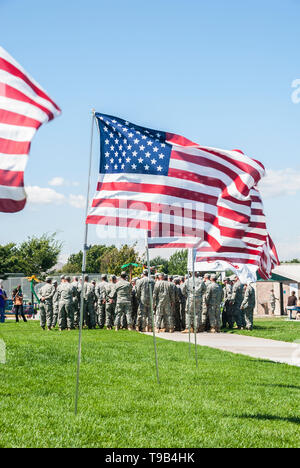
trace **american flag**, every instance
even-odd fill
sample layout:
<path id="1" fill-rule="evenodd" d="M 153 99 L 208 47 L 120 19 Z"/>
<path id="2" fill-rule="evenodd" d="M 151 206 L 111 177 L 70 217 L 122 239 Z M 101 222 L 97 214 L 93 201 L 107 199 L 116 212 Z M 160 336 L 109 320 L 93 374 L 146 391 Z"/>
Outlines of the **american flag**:
<path id="1" fill-rule="evenodd" d="M 216 251 L 213 247 L 206 242 L 201 243 L 197 250 L 195 265 L 196 270 L 209 270 L 213 263 L 217 263 L 223 266 L 227 263 L 227 268 L 236 271 L 243 270 L 244 275 L 246 270 L 243 266 L 248 265 L 249 271 L 249 277 L 258 270 L 259 274 L 265 279 L 269 279 L 272 273 L 272 269 L 277 265 L 279 265 L 279 261 L 275 246 L 267 230 L 265 214 L 264 215 L 263 205 L 260 193 L 258 189 L 255 187 L 250 190 L 251 208 L 251 214 L 249 220 L 248 225 L 243 238 L 244 247 L 242 248 L 226 245 L 226 239 L 223 240 L 223 246 Z"/>
<path id="2" fill-rule="evenodd" d="M 149 238 L 149 247 L 189 247 L 202 239 L 217 251 L 225 246 L 243 249 L 245 245 L 243 239 L 248 229 L 251 215 L 251 204 L 250 191 L 259 181 L 264 174 L 264 168 L 262 164 L 237 150 L 230 151 L 201 146 L 179 135 L 143 127 L 117 117 L 95 113 L 100 133 L 100 163 L 98 185 L 86 222 L 92 224 L 148 230 Z"/>
<path id="3" fill-rule="evenodd" d="M 43 123 L 51 120 L 62 112 L 44 91 L 4 49 L 0 46 L 0 212 L 7 212 L 12 213 L 22 210 L 26 203 L 26 194 L 24 188 L 24 173 L 32 140 L 37 130 Z"/>

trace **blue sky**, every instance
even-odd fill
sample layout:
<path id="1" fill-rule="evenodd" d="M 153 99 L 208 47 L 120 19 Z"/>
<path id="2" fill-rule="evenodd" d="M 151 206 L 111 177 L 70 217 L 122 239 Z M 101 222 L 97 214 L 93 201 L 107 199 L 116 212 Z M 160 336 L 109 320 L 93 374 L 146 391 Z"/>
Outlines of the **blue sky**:
<path id="1" fill-rule="evenodd" d="M 0 0 L 1 44 L 48 92 L 62 110 L 62 116 L 39 130 L 33 142 L 25 179 L 31 195 L 24 211 L 13 215 L 1 214 L 1 243 L 22 241 L 26 236 L 56 231 L 64 243 L 63 252 L 65 256 L 82 248 L 84 225 L 84 199 L 86 192 L 91 115 L 91 109 L 119 116 L 142 125 L 182 134 L 204 145 L 228 149 L 239 148 L 265 165 L 267 176 L 261 187 L 269 229 L 282 260 L 300 256 L 300 218 L 297 212 L 300 193 L 300 142 L 299 138 L 300 104 L 299 22 L 300 18 L 300 0 L 275 1 L 189 0 L 114 1 L 88 0 L 84 2 L 76 0 L 41 2 L 37 0 Z M 95 137 L 92 192 L 94 192 L 98 163 L 98 145 Z M 95 227 L 90 227 L 89 243 L 98 242 Z"/>

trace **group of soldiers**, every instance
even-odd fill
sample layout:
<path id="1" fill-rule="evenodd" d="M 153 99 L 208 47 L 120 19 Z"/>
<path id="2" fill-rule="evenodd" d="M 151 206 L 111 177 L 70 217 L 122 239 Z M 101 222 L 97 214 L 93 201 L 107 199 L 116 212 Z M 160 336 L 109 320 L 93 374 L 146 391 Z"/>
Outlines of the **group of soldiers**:
<path id="1" fill-rule="evenodd" d="M 81 295 L 83 295 L 83 327 L 92 329 L 105 327 L 110 330 L 114 327 L 117 332 L 120 328 L 145 332 L 153 332 L 153 324 L 157 333 L 180 331 L 184 333 L 209 331 L 213 333 L 218 333 L 222 327 L 233 328 L 235 323 L 237 327 L 251 330 L 253 326 L 253 311 L 255 304 L 255 292 L 251 284 L 243 285 L 236 276 L 231 280 L 225 278 L 222 285 L 217 280 L 217 275 L 205 274 L 203 278 L 196 272 L 193 278 L 189 275 L 172 277 L 160 272 L 149 276 L 148 270 L 144 270 L 142 276 L 129 281 L 125 272 L 121 273 L 120 277 L 103 275 L 100 282 L 89 281 L 89 276 L 85 274 L 83 284 L 78 277 L 61 276 L 60 284 L 48 277 L 45 284 L 39 289 L 38 294 L 40 302 L 40 324 L 43 329 L 51 330 L 58 324 L 59 330 L 71 330 L 80 326 L 80 313 Z"/>

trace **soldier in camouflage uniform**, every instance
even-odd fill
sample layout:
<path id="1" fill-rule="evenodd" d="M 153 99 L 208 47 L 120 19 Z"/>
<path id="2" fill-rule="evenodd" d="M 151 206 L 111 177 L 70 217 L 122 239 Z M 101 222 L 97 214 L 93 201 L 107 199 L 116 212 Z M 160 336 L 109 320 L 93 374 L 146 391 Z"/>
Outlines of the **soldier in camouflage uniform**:
<path id="1" fill-rule="evenodd" d="M 115 294 L 114 298 L 116 299 L 115 322 L 115 330 L 118 331 L 120 327 L 122 318 L 124 316 L 126 317 L 128 328 L 129 330 L 133 330 L 132 321 L 132 306 L 131 301 L 132 285 L 126 279 L 126 273 L 122 271 L 120 279 L 116 284 L 115 289 Z"/>
<path id="2" fill-rule="evenodd" d="M 203 279 L 198 277 L 198 273 L 195 273 L 195 292 L 194 290 L 193 279 L 189 278 L 185 283 L 185 288 L 184 290 L 187 297 L 186 316 L 185 323 L 186 321 L 186 329 L 181 333 L 189 333 L 189 331 L 204 332 L 204 326 L 202 313 L 203 301 L 203 296 L 205 292 L 205 285 Z M 194 311 L 194 297 L 195 299 L 195 314 Z M 194 323 L 194 315 L 196 320 L 196 323 Z"/>
<path id="3" fill-rule="evenodd" d="M 240 329 L 246 325 L 240 308 L 243 300 L 243 294 L 244 286 L 239 280 L 237 276 L 235 276 L 232 290 L 231 301 L 233 308 L 233 313 L 234 319 L 236 322 L 238 329 Z"/>
<path id="4" fill-rule="evenodd" d="M 133 328 L 136 328 L 138 309 L 139 306 L 136 292 L 136 285 L 138 278 L 133 278 L 131 282 L 132 286 L 132 312 Z"/>
<path id="5" fill-rule="evenodd" d="M 143 270 L 143 277 L 137 281 L 136 288 L 136 294 L 137 300 L 139 304 L 138 309 L 136 328 L 137 331 L 148 332 L 152 331 L 152 314 L 150 306 L 150 296 L 149 281 L 150 281 L 151 289 L 152 293 L 154 288 L 154 283 L 152 279 L 149 280 L 148 275 L 148 270 Z"/>
<path id="6" fill-rule="evenodd" d="M 45 329 L 46 323 L 49 331 L 52 327 L 53 311 L 53 296 L 55 292 L 55 288 L 51 283 L 51 278 L 47 276 L 46 280 L 46 284 L 39 289 L 38 294 L 40 301 L 40 306 L 39 304 L 40 312 L 40 324 L 43 330 Z"/>
<path id="7" fill-rule="evenodd" d="M 82 288 L 83 300 L 83 320 L 84 326 L 89 328 L 90 329 L 94 329 L 96 325 L 95 310 L 94 303 L 95 297 L 93 284 L 89 283 L 89 279 L 88 275 L 85 275 L 84 279 L 84 283 Z"/>
<path id="8" fill-rule="evenodd" d="M 101 282 L 96 283 L 95 292 L 97 299 L 97 318 L 96 322 L 97 322 L 100 329 L 104 328 L 105 323 L 106 305 L 106 288 L 108 285 L 107 279 L 107 275 L 103 274 L 101 277 Z"/>
<path id="9" fill-rule="evenodd" d="M 205 299 L 210 326 L 211 333 L 220 332 L 220 306 L 222 301 L 223 295 L 223 291 L 221 286 L 216 282 L 217 277 L 214 273 L 211 278 L 211 283 L 207 286 L 205 294 Z"/>
<path id="10" fill-rule="evenodd" d="M 53 309 L 52 328 L 55 328 L 57 324 L 58 321 L 59 305 L 58 293 L 57 289 L 58 285 L 56 279 L 54 282 L 53 280 L 53 285 L 55 289 L 55 291 L 52 300 Z"/>
<path id="11" fill-rule="evenodd" d="M 61 331 L 67 328 L 69 330 L 74 329 L 74 317 L 73 298 L 75 294 L 75 289 L 73 285 L 71 285 L 71 280 L 69 276 L 65 276 L 65 281 L 60 284 L 57 289 L 58 293 L 59 305 L 59 315 L 58 319 L 59 325 L 59 330 Z"/>
<path id="12" fill-rule="evenodd" d="M 80 322 L 80 309 L 81 289 L 81 284 L 77 276 L 74 276 L 71 284 L 74 288 L 75 294 L 73 298 L 74 321 L 74 327 L 78 327 Z"/>
<path id="13" fill-rule="evenodd" d="M 170 284 L 167 280 L 167 276 L 160 272 L 159 276 L 159 280 L 155 284 L 153 294 L 153 304 L 155 304 L 156 314 L 156 332 L 164 331 L 174 332 L 175 327 L 175 323 L 174 316 L 171 315 L 171 304 L 173 300 L 173 293 L 170 287 Z M 165 328 L 161 328 L 162 322 L 164 327 Z"/>
<path id="14" fill-rule="evenodd" d="M 253 329 L 253 310 L 255 306 L 255 291 L 251 284 L 248 284 L 245 288 L 244 297 L 242 302 L 241 307 L 240 307 L 244 315 L 245 327 L 248 331 Z"/>
<path id="15" fill-rule="evenodd" d="M 180 308 L 180 313 L 181 325 L 183 331 L 186 327 L 185 322 L 185 317 L 186 301 L 186 297 L 184 293 L 184 290 L 185 278 L 183 275 L 180 279 L 180 283 L 181 295 L 182 300 Z"/>
<path id="16" fill-rule="evenodd" d="M 115 310 L 116 302 L 115 304 L 116 295 L 115 288 L 117 279 L 115 275 L 110 276 L 110 282 L 107 284 L 106 289 L 105 303 L 106 309 L 106 326 L 108 330 L 111 330 L 114 324 L 115 316 Z"/>
<path id="17" fill-rule="evenodd" d="M 174 281 L 175 287 L 175 329 L 176 331 L 180 331 L 182 330 L 181 311 L 182 304 L 184 300 L 184 297 L 182 291 L 180 287 L 180 279 L 175 277 Z"/>
<path id="18" fill-rule="evenodd" d="M 231 304 L 231 300 L 232 288 L 230 281 L 228 278 L 224 278 L 223 299 L 223 303 L 222 324 L 222 328 L 226 328 L 227 322 L 230 330 L 231 328 L 232 330 L 234 324 L 233 309 Z"/>
<path id="19" fill-rule="evenodd" d="M 205 295 L 203 295 L 202 312 L 202 318 L 205 328 L 207 331 L 210 330 L 209 317 L 208 318 L 207 306 L 205 300 Z M 205 290 L 211 282 L 210 279 L 211 274 L 206 273 L 204 276 L 204 280 Z"/>

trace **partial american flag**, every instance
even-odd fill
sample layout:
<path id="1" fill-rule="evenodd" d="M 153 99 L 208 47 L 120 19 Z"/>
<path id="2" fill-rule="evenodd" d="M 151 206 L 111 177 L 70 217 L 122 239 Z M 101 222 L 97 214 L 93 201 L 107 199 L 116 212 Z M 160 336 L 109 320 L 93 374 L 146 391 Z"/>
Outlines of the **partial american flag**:
<path id="1" fill-rule="evenodd" d="M 16 212 L 22 210 L 26 203 L 26 194 L 24 188 L 24 173 L 32 140 L 37 130 L 43 123 L 51 120 L 62 112 L 45 92 L 9 54 L 0 46 L 0 212 Z"/>
<path id="2" fill-rule="evenodd" d="M 162 246 L 183 248 L 191 246 L 200 239 L 209 243 L 216 251 L 224 247 L 224 239 L 226 247 L 245 248 L 243 239 L 248 229 L 251 215 L 251 204 L 250 191 L 259 181 L 264 174 L 264 168 L 262 164 L 237 150 L 230 151 L 201 146 L 179 135 L 143 127 L 117 117 L 95 113 L 100 133 L 100 163 L 98 185 L 86 222 L 92 224 L 148 230 L 149 238 L 149 248 Z"/>
<path id="3" fill-rule="evenodd" d="M 227 240 L 223 239 L 223 246 L 216 251 L 213 247 L 206 242 L 201 243 L 197 250 L 195 268 L 199 270 L 206 270 L 216 262 L 224 266 L 227 262 L 227 268 L 238 272 L 242 270 L 245 276 L 245 265 L 249 266 L 249 276 L 258 270 L 261 276 L 265 279 L 270 278 L 274 267 L 279 264 L 279 261 L 275 246 L 267 230 L 265 214 L 264 215 L 263 205 L 260 193 L 258 189 L 255 187 L 250 190 L 251 208 L 251 213 L 248 224 L 242 240 L 244 244 L 243 248 L 233 246 L 227 246 Z"/>

